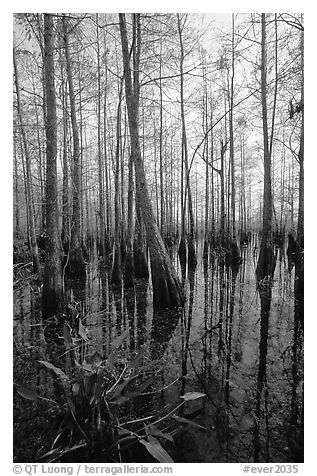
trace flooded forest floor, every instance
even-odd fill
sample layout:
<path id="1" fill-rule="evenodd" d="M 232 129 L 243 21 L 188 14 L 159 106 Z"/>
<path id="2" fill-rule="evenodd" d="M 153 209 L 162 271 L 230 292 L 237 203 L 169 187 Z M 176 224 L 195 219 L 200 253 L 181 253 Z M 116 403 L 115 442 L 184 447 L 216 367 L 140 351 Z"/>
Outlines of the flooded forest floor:
<path id="1" fill-rule="evenodd" d="M 257 288 L 255 273 L 258 251 L 254 244 L 241 249 L 242 263 L 234 268 L 227 265 L 220 256 L 210 254 L 207 261 L 202 259 L 201 244 L 196 270 L 183 272 L 183 282 L 186 293 L 186 304 L 182 311 L 153 312 L 151 280 L 139 280 L 132 289 L 113 289 L 110 281 L 111 269 L 98 261 L 94 253 L 87 265 L 87 275 L 85 281 L 69 281 L 64 284 L 68 303 L 64 316 L 44 321 L 41 315 L 41 292 L 25 267 L 17 266 L 15 270 L 14 305 L 14 456 L 15 462 L 56 461 L 145 462 L 159 459 L 152 448 L 162 448 L 161 462 L 169 456 L 176 462 L 303 462 L 303 296 L 296 293 L 294 264 L 287 259 L 285 249 L 279 248 L 273 283 L 262 283 L 262 294 Z M 95 435 L 93 445 L 88 446 L 87 421 Z M 171 250 L 177 271 L 181 276 L 176 251 Z M 106 405 L 108 420 L 102 416 Z"/>

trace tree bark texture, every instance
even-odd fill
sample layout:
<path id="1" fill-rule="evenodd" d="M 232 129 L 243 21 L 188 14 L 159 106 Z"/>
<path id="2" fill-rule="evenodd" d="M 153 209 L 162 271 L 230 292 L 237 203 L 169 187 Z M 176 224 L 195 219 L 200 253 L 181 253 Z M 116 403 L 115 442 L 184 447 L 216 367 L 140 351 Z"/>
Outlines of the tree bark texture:
<path id="1" fill-rule="evenodd" d="M 46 244 L 45 265 L 43 283 L 42 306 L 44 317 L 50 317 L 61 311 L 63 304 L 63 291 L 60 242 L 59 231 L 58 189 L 57 186 L 57 126 L 56 103 L 55 85 L 54 76 L 54 54 L 53 17 L 49 14 L 44 14 L 45 73 L 46 122 L 45 126 L 46 132 L 46 236 Z"/>

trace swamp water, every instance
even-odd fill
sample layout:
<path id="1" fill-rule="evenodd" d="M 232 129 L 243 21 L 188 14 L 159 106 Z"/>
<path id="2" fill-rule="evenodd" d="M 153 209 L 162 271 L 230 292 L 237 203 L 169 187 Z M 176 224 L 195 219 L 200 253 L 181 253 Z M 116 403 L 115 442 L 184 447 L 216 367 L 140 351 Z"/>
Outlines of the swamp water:
<path id="1" fill-rule="evenodd" d="M 101 362 L 109 357 L 112 342 L 125 332 L 125 337 L 120 346 L 120 362 L 135 356 L 145 364 L 154 363 L 154 378 L 139 398 L 126 402 L 125 409 L 131 419 L 140 419 L 156 415 L 156 421 L 163 418 L 160 430 L 173 437 L 160 440 L 175 462 L 301 462 L 303 457 L 303 296 L 294 291 L 295 267 L 287 261 L 284 251 L 279 248 L 273 284 L 262 282 L 261 291 L 257 289 L 255 274 L 257 251 L 250 246 L 242 250 L 242 262 L 237 268 L 226 266 L 220 258 L 210 256 L 207 263 L 200 257 L 196 269 L 183 274 L 183 282 L 186 292 L 186 303 L 183 312 L 167 311 L 153 312 L 151 281 L 137 281 L 134 289 L 113 291 L 110 281 L 111 269 L 101 268 L 96 258 L 88 263 L 86 281 L 67 283 L 69 326 L 71 336 L 80 319 L 88 338 L 86 344 L 90 349 L 90 358 Z M 60 391 L 56 376 L 37 361 L 50 362 L 65 372 L 70 369 L 62 329 L 56 320 L 42 321 L 39 292 L 29 284 L 17 286 L 14 292 L 14 383 L 55 401 Z M 54 406 L 45 401 L 26 400 L 15 391 L 14 400 L 14 461 L 36 461 L 39 453 L 50 450 L 50 430 L 55 417 Z M 189 392 L 201 392 L 206 396 L 182 403 L 181 396 Z M 163 417 L 169 414 L 174 415 L 171 422 Z M 186 424 L 181 418 L 185 418 L 191 422 Z M 181 271 L 177 263 L 179 276 Z"/>

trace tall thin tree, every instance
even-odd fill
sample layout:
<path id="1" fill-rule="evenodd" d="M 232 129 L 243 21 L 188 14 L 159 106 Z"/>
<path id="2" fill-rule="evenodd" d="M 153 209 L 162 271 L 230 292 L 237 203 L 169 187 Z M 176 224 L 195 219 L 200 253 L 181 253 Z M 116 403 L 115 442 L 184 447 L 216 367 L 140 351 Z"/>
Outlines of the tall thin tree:
<path id="1" fill-rule="evenodd" d="M 76 109 L 76 101 L 73 80 L 73 73 L 69 42 L 68 19 L 64 14 L 63 19 L 63 28 L 65 52 L 67 77 L 68 81 L 69 94 L 70 110 L 73 138 L 73 153 L 72 168 L 73 174 L 72 179 L 72 196 L 73 208 L 71 228 L 71 232 L 69 258 L 67 269 L 68 274 L 75 276 L 85 275 L 86 271 L 82 252 L 81 227 L 81 213 L 80 209 L 81 187 L 80 147 L 79 134 Z"/>
<path id="2" fill-rule="evenodd" d="M 271 153 L 269 141 L 267 98 L 267 49 L 266 26 L 266 14 L 262 12 L 261 17 L 261 95 L 262 115 L 263 137 L 264 169 L 264 183 L 263 206 L 263 217 L 262 238 L 256 272 L 257 279 L 260 280 L 267 276 L 273 276 L 276 262 L 273 251 L 272 234 L 272 213 L 273 209 L 271 177 Z"/>
<path id="3" fill-rule="evenodd" d="M 44 270 L 42 304 L 43 314 L 47 317 L 54 315 L 62 309 L 63 301 L 63 292 L 59 225 L 58 193 L 57 180 L 57 125 L 56 102 L 54 66 L 54 27 L 53 16 L 50 14 L 44 14 L 44 37 L 45 53 L 44 76 L 45 80 L 46 120 L 45 128 L 46 132 L 46 232 L 47 236 L 46 241 L 45 269 Z"/>
<path id="4" fill-rule="evenodd" d="M 233 12 L 232 17 L 232 27 L 231 50 L 231 71 L 229 99 L 229 143 L 231 175 L 231 238 L 230 247 L 231 256 L 232 260 L 237 261 L 240 257 L 240 253 L 239 248 L 237 243 L 236 224 L 236 203 L 235 205 L 236 198 L 235 175 L 236 175 L 235 168 L 234 138 L 234 119 L 233 115 L 234 103 L 234 91 L 235 69 L 235 15 Z"/>
<path id="5" fill-rule="evenodd" d="M 100 53 L 99 14 L 96 14 L 97 44 L 97 79 L 98 83 L 97 106 L 97 120 L 98 126 L 97 125 L 98 144 L 98 170 L 99 192 L 99 255 L 104 258 L 105 252 L 105 211 L 104 188 L 104 175 L 103 156 L 102 139 L 101 108 L 102 104 L 101 97 L 101 76 Z"/>

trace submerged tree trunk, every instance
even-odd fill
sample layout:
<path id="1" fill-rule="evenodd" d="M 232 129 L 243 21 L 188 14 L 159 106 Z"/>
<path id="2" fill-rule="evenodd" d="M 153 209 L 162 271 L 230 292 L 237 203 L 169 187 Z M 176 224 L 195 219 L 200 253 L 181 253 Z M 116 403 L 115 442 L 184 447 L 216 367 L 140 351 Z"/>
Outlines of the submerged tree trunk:
<path id="1" fill-rule="evenodd" d="M 58 194 L 57 181 L 57 126 L 56 103 L 55 85 L 54 76 L 54 56 L 53 17 L 49 14 L 44 14 L 45 73 L 46 122 L 45 126 L 46 130 L 46 236 L 46 246 L 45 265 L 43 283 L 42 306 L 44 316 L 49 317 L 56 314 L 62 309 L 63 301 L 63 291 L 59 226 Z"/>
<path id="2" fill-rule="evenodd" d="M 71 120 L 73 136 L 73 180 L 72 189 L 73 209 L 71 229 L 71 237 L 70 242 L 69 259 L 67 267 L 67 271 L 70 276 L 78 276 L 86 274 L 85 265 L 82 252 L 81 229 L 80 196 L 81 198 L 81 181 L 80 158 L 80 149 L 78 125 L 77 123 L 75 97 L 73 82 L 72 66 L 69 48 L 69 34 L 67 30 L 67 20 L 65 16 L 63 16 L 63 23 L 65 50 L 67 76 L 69 89 Z"/>
<path id="3" fill-rule="evenodd" d="M 144 221 L 147 233 L 147 238 L 150 251 L 153 289 L 153 302 L 155 307 L 169 307 L 182 306 L 184 302 L 184 296 L 182 287 L 171 262 L 158 228 L 154 215 L 147 187 L 142 156 L 140 146 L 138 116 L 139 94 L 139 71 L 134 69 L 134 83 L 132 89 L 131 71 L 128 44 L 126 22 L 125 14 L 119 14 L 123 61 L 126 92 L 126 98 L 128 113 L 132 157 L 134 162 L 136 174 L 136 179 L 138 183 L 137 191 L 138 195 L 138 202 L 142 210 L 142 217 Z M 133 14 L 136 27 L 136 32 L 133 44 L 137 57 L 137 66 L 139 66 L 140 44 L 141 39 L 140 20 L 140 14 Z"/>

